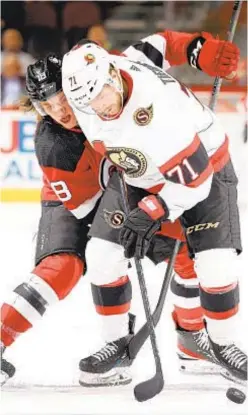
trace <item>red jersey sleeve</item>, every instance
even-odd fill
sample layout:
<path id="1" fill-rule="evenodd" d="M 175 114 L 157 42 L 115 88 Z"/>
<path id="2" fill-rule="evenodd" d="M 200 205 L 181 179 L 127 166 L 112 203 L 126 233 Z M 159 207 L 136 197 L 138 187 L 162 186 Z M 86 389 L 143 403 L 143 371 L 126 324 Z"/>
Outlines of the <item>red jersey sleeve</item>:
<path id="1" fill-rule="evenodd" d="M 46 180 L 49 182 L 51 188 L 58 198 L 76 217 L 80 219 L 88 215 L 95 206 L 102 193 L 99 182 L 99 167 L 101 160 L 101 156 L 97 154 L 86 140 L 82 132 L 74 132 L 62 129 L 62 127 L 52 124 L 47 126 L 44 121 L 37 130 L 37 134 L 35 146 L 37 158 Z"/>
<path id="2" fill-rule="evenodd" d="M 149 36 L 135 43 L 126 49 L 123 53 L 128 59 L 143 62 L 141 63 L 153 64 L 165 70 L 166 70 L 171 66 L 187 63 L 187 48 L 191 41 L 199 35 L 199 33 L 191 33 L 179 32 L 168 30 L 163 31 Z"/>

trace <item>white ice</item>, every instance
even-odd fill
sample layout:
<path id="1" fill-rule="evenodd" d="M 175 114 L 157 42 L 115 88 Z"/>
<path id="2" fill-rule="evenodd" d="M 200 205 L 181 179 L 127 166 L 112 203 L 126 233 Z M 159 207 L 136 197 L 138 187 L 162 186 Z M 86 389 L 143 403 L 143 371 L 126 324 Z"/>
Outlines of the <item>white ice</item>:
<path id="1" fill-rule="evenodd" d="M 149 342 L 142 350 L 133 367 L 134 383 L 125 387 L 98 389 L 85 389 L 77 386 L 78 373 L 77 368 L 79 359 L 96 350 L 101 344 L 99 336 L 99 322 L 92 305 L 89 285 L 85 276 L 68 298 L 48 311 L 32 330 L 20 337 L 5 355 L 18 368 L 14 384 L 27 385 L 26 389 L 17 389 L 3 388 L 1 396 L 1 415 L 36 415 L 49 414 L 53 415 L 96 414 L 108 415 L 141 414 L 206 415 L 210 414 L 231 415 L 248 414 L 248 404 L 237 405 L 227 400 L 224 393 L 229 384 L 218 376 L 195 377 L 179 374 L 175 354 L 176 338 L 170 316 L 171 304 L 169 297 L 160 323 L 157 330 L 159 347 L 160 348 L 167 386 L 163 392 L 149 402 L 139 403 L 133 397 L 133 386 L 153 374 L 154 365 Z M 36 231 L 41 207 L 35 204 L 3 204 L 1 208 L 1 259 L 0 302 L 4 301 L 9 292 L 19 283 L 26 279 L 33 266 L 34 245 L 32 239 Z M 233 153 L 240 180 L 240 207 L 244 252 L 240 257 L 237 272 L 240 276 L 241 286 L 241 311 L 239 332 L 242 343 L 246 343 L 248 320 L 247 296 L 248 288 L 247 274 L 248 266 L 248 235 L 247 183 L 248 147 L 240 142 L 235 147 Z M 145 262 L 145 273 L 152 304 L 155 305 L 164 272 L 164 266 L 155 268 L 149 262 Z M 138 315 L 138 327 L 145 321 L 135 274 L 132 270 L 133 294 L 133 312 Z M 57 384 L 57 390 L 50 387 Z M 44 385 L 41 388 L 34 385 Z"/>

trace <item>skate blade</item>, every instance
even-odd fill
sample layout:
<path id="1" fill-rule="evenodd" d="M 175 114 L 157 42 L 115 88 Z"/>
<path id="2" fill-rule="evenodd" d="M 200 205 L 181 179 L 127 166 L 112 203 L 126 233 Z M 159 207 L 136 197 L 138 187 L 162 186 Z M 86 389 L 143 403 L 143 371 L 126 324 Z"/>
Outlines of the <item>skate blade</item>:
<path id="1" fill-rule="evenodd" d="M 224 369 L 221 370 L 221 375 L 226 379 L 237 385 L 243 386 L 242 387 L 247 389 L 247 380 L 242 380 L 232 375 L 231 374 L 231 373 Z"/>
<path id="2" fill-rule="evenodd" d="M 0 377 L 0 387 L 4 386 L 7 381 L 8 381 L 9 377 L 7 375 L 5 376 L 1 374 Z"/>
<path id="3" fill-rule="evenodd" d="M 132 378 L 127 370 L 125 370 L 122 368 L 115 368 L 103 374 L 97 374 L 86 372 L 84 372 L 80 371 L 80 373 L 79 384 L 84 387 L 95 387 L 118 386 L 127 385 L 131 383 L 132 382 Z"/>
<path id="4" fill-rule="evenodd" d="M 216 365 L 210 362 L 202 360 L 186 359 L 179 359 L 178 365 L 180 373 L 194 375 L 219 375 L 221 371 L 219 367 Z"/>
<path id="5" fill-rule="evenodd" d="M 102 385 L 102 388 L 92 387 L 88 385 L 83 387 L 79 384 L 63 384 L 65 385 L 49 384 L 22 383 L 11 385 L 7 382 L 1 391 L 1 393 L 14 393 L 23 394 L 28 396 L 33 393 L 46 395 L 52 393 L 61 394 L 65 393 L 77 394 L 81 396 L 85 393 L 86 395 L 99 396 L 99 393 L 104 396 L 119 393 L 121 397 L 126 396 L 128 397 L 133 395 L 133 385 L 125 385 L 122 389 L 120 384 L 118 388 L 108 387 L 107 385 Z M 191 383 L 186 384 L 180 383 L 176 383 L 166 384 L 161 394 L 166 396 L 167 392 L 175 394 L 175 399 L 178 399 L 178 394 L 182 392 L 182 399 L 186 393 L 193 394 L 201 392 L 202 393 L 214 393 L 219 392 L 224 394 L 227 388 L 227 384 L 221 384 L 213 382 L 210 384 L 205 384 L 200 382 L 196 383 Z M 107 386 L 105 389 L 104 386 Z"/>

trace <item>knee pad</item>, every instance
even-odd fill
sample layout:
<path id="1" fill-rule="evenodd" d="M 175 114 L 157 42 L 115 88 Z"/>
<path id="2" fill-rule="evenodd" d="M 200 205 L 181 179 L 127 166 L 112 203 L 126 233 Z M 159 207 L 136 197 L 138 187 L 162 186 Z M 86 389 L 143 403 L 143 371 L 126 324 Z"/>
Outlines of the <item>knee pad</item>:
<path id="1" fill-rule="evenodd" d="M 237 283 L 238 279 L 237 274 L 238 274 L 237 265 L 237 255 L 235 250 L 231 249 L 212 249 L 197 253 L 195 256 L 195 269 L 199 282 L 202 287 L 222 287 Z"/>
<path id="2" fill-rule="evenodd" d="M 22 283 L 15 288 L 7 300 L 3 305 L 1 311 L 1 338 L 5 345 L 11 345 L 18 335 L 28 330 L 35 322 L 38 318 L 42 317 L 50 305 L 66 297 L 78 281 L 83 271 L 83 263 L 76 255 L 62 254 L 56 254 L 45 258 L 35 268 L 27 281 Z"/>
<path id="3" fill-rule="evenodd" d="M 40 294 L 44 293 L 51 300 L 56 297 L 60 300 L 64 299 L 69 294 L 80 278 L 83 273 L 84 265 L 81 259 L 75 255 L 65 253 L 48 256 L 37 265 L 33 271 L 33 276 L 30 281 L 29 285 L 36 287 Z"/>
<path id="4" fill-rule="evenodd" d="M 124 252 L 122 247 L 114 243 L 97 238 L 92 238 L 88 243 L 86 249 L 87 276 L 92 284 L 98 285 L 102 285 L 109 284 L 116 281 L 120 276 L 127 275 L 128 267 L 128 260 L 124 256 Z"/>

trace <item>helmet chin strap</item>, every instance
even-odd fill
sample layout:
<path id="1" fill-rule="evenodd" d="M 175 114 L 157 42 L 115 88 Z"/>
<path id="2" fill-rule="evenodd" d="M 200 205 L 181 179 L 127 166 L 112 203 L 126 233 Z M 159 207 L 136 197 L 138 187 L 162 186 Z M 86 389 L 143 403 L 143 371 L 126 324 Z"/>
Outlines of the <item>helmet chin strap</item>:
<path id="1" fill-rule="evenodd" d="M 32 101 L 32 103 L 37 112 L 42 116 L 46 116 L 47 115 L 45 111 L 43 109 L 39 102 L 35 101 Z"/>
<path id="2" fill-rule="evenodd" d="M 120 95 L 121 99 L 121 107 L 118 113 L 112 116 L 107 116 L 106 118 L 103 114 L 102 118 L 104 118 L 108 120 L 113 120 L 120 115 L 123 109 L 124 105 L 124 90 L 122 78 L 119 69 L 115 67 L 115 71 L 117 72 L 118 78 L 114 80 L 110 74 L 110 81 L 109 85 L 113 86 Z"/>

